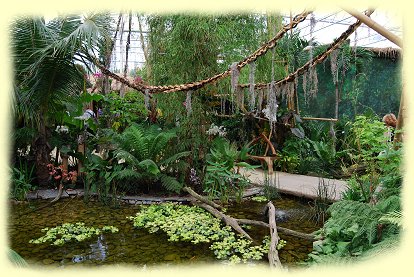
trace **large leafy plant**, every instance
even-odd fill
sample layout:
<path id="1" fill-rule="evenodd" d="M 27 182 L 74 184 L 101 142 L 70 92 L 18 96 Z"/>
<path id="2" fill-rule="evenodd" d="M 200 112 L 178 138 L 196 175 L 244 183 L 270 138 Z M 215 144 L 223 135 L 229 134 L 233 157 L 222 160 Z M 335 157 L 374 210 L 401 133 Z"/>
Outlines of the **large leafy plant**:
<path id="1" fill-rule="evenodd" d="M 248 179 L 239 173 L 238 167 L 244 167 L 250 169 L 257 167 L 244 162 L 247 157 L 248 148 L 244 147 L 239 151 L 234 144 L 231 144 L 226 138 L 218 137 L 213 141 L 210 153 L 207 157 L 207 161 L 206 172 L 204 180 L 204 189 L 210 197 L 217 197 L 222 200 L 227 201 L 230 195 L 234 193 L 239 201 L 240 200 L 244 189 L 249 183 Z"/>
<path id="2" fill-rule="evenodd" d="M 397 196 L 392 196 L 379 202 L 375 205 L 349 200 L 345 200 L 334 203 L 328 210 L 331 216 L 325 223 L 323 228 L 316 232 L 323 238 L 314 243 L 314 251 L 310 256 L 311 259 L 317 260 L 322 256 L 327 255 L 331 256 L 352 257 L 359 256 L 364 252 L 369 250 L 382 241 L 398 235 L 400 231 L 398 224 L 393 224 L 397 221 L 395 214 L 399 214 L 401 209 L 400 198 Z"/>
<path id="3" fill-rule="evenodd" d="M 122 175 L 123 178 L 132 178 L 141 180 L 148 183 L 153 183 L 159 181 L 168 190 L 178 192 L 182 187 L 182 181 L 184 177 L 182 173 L 187 169 L 187 164 L 181 159 L 191 154 L 188 151 L 176 153 L 170 153 L 168 148 L 173 144 L 176 137 L 175 130 L 162 130 L 159 126 L 153 125 L 145 127 L 143 125 L 133 124 L 122 133 L 115 137 L 116 148 L 114 151 L 114 157 L 123 168 Z"/>
<path id="4" fill-rule="evenodd" d="M 34 179 L 33 176 L 34 166 L 29 167 L 27 163 L 20 162 L 20 166 L 11 168 L 12 184 L 10 190 L 10 197 L 19 200 L 24 200 L 27 193 L 36 188 L 33 184 Z"/>

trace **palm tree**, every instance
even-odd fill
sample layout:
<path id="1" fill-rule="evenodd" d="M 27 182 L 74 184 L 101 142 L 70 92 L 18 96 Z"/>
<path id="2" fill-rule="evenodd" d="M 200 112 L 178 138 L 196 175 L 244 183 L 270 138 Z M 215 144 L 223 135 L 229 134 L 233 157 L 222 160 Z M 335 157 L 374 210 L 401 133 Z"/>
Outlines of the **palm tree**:
<path id="1" fill-rule="evenodd" d="M 17 18 L 11 25 L 11 39 L 12 56 L 14 64 L 14 113 L 19 127 L 29 126 L 34 127 L 37 131 L 32 147 L 34 151 L 37 178 L 40 185 L 46 184 L 49 176 L 46 166 L 50 159 L 49 155 L 51 148 L 48 141 L 51 135 L 51 127 L 55 120 L 54 115 L 58 112 L 66 109 L 66 104 L 76 100 L 83 89 L 84 81 L 84 75 L 75 64 L 80 62 L 88 66 L 86 57 L 99 53 L 107 39 L 111 25 L 111 17 L 107 14 L 92 14 L 85 16 L 72 15 L 57 18 L 47 22 L 42 18 Z"/>

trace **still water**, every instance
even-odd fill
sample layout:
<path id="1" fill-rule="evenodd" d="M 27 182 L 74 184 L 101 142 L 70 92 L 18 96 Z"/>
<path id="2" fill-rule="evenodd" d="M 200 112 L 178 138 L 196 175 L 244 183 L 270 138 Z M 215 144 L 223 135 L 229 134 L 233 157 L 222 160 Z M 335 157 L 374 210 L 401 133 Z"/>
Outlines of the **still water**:
<path id="1" fill-rule="evenodd" d="M 54 267 L 95 266 L 117 264 L 124 264 L 138 266 L 177 265 L 175 264 L 195 265 L 210 264 L 218 262 L 207 244 L 194 244 L 182 242 L 169 242 L 167 236 L 161 232 L 150 234 L 144 229 L 135 229 L 130 220 L 125 217 L 135 215 L 141 207 L 122 203 L 119 208 L 112 208 L 96 202 L 85 203 L 82 199 L 62 199 L 53 206 L 21 216 L 26 211 L 32 206 L 42 206 L 49 201 L 33 201 L 21 204 L 10 204 L 8 225 L 9 241 L 9 246 L 18 253 L 31 265 Z M 41 229 L 47 227 L 52 227 L 66 223 L 74 223 L 76 222 L 84 222 L 86 226 L 101 227 L 105 225 L 112 225 L 119 228 L 119 232 L 114 234 L 105 233 L 86 242 L 73 242 L 60 246 L 56 246 L 45 244 L 30 244 L 29 240 L 40 237 L 44 234 Z M 293 198 L 284 197 L 273 202 L 277 209 L 287 213 L 289 219 L 284 222 L 278 222 L 279 226 L 310 234 L 321 226 L 310 220 L 309 205 Z M 297 263 L 306 259 L 308 253 L 312 252 L 312 243 L 307 241 L 279 233 L 280 238 L 286 240 L 287 244 L 279 253 L 281 263 L 290 267 L 295 267 Z M 265 203 L 246 200 L 239 204 L 234 203 L 228 205 L 226 213 L 237 218 L 244 218 L 258 220 L 265 219 L 262 213 Z M 268 234 L 269 230 L 262 227 L 253 227 L 246 231 L 255 239 L 261 241 L 263 237 Z"/>

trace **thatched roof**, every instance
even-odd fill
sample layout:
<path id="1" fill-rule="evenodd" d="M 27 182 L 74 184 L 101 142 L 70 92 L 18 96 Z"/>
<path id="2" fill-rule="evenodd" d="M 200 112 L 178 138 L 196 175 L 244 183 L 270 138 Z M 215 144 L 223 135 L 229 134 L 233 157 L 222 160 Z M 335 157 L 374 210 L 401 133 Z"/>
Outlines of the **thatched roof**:
<path id="1" fill-rule="evenodd" d="M 401 49 L 397 48 L 394 48 L 389 47 L 385 48 L 365 48 L 368 50 L 377 55 L 377 57 L 381 58 L 392 59 L 397 59 L 401 58 L 401 53 L 402 55 Z"/>

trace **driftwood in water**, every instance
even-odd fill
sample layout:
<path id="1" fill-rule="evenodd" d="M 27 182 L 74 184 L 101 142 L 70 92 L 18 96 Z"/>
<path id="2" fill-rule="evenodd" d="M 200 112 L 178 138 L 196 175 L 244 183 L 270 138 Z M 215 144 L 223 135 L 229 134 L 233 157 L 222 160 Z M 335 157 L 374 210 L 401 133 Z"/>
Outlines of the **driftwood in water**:
<path id="1" fill-rule="evenodd" d="M 278 226 L 277 227 L 277 231 L 286 235 L 288 235 L 304 239 L 311 241 L 315 241 L 319 239 L 316 236 L 296 231 L 286 228 Z M 236 221 L 240 224 L 246 224 L 260 226 L 267 228 L 269 228 L 269 224 L 265 222 L 261 221 L 252 220 L 246 219 L 236 219 Z"/>
<path id="2" fill-rule="evenodd" d="M 59 190 L 57 196 L 52 200 L 44 205 L 39 207 L 35 209 L 22 214 L 21 215 L 21 216 L 24 215 L 37 211 L 41 210 L 42 209 L 50 206 L 57 202 L 61 197 L 63 192 L 63 184 L 60 184 L 59 186 Z"/>
<path id="3" fill-rule="evenodd" d="M 211 206 L 215 208 L 216 209 L 222 209 L 222 207 L 214 202 L 196 193 L 195 191 L 188 187 L 184 187 L 183 190 L 187 192 L 192 196 L 198 200 Z"/>
<path id="4" fill-rule="evenodd" d="M 253 239 L 241 228 L 236 219 L 225 214 L 219 211 L 213 207 L 208 204 L 194 201 L 193 200 L 193 204 L 202 208 L 209 212 L 217 218 L 224 221 L 225 224 L 231 227 L 238 233 L 250 240 L 253 241 Z"/>
<path id="5" fill-rule="evenodd" d="M 206 198 L 198 194 L 188 187 L 184 187 L 183 190 L 187 192 L 195 198 L 202 202 L 194 201 L 196 200 L 191 201 L 192 204 L 200 207 L 204 209 L 209 212 L 217 218 L 224 221 L 226 225 L 230 226 L 231 227 L 237 232 L 248 239 L 252 241 L 254 240 L 240 227 L 240 226 L 235 219 L 231 217 L 226 215 L 218 210 L 223 208 L 221 206 Z"/>
<path id="6" fill-rule="evenodd" d="M 239 224 L 246 224 L 262 226 L 267 228 L 271 228 L 269 224 L 262 221 L 258 221 L 246 219 L 237 219 L 224 214 L 218 210 L 222 208 L 221 206 L 206 198 L 198 194 L 188 187 L 184 187 L 183 190 L 187 192 L 191 195 L 196 199 L 203 203 L 198 202 L 195 200 L 191 201 L 192 204 L 200 207 L 204 209 L 210 213 L 217 218 L 224 221 L 226 225 L 230 226 L 237 232 L 250 240 L 254 241 L 240 226 Z M 317 240 L 315 236 L 313 235 L 299 232 L 285 228 L 276 226 L 276 232 L 279 231 L 284 234 L 293 236 L 308 240 L 313 241 Z M 275 211 L 273 211 L 273 218 L 275 222 Z M 273 203 L 272 205 L 274 210 Z M 269 207 L 269 203 L 267 206 Z"/>
<path id="7" fill-rule="evenodd" d="M 277 234 L 277 229 L 275 217 L 275 208 L 271 201 L 269 201 L 267 205 L 269 208 L 269 222 L 270 236 L 271 236 L 269 249 L 268 256 L 269 264 L 271 268 L 282 268 L 282 265 L 279 258 L 278 253 L 277 247 L 279 239 L 278 232 Z"/>

